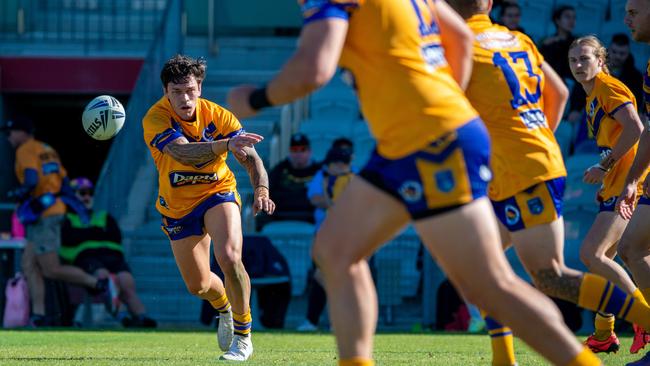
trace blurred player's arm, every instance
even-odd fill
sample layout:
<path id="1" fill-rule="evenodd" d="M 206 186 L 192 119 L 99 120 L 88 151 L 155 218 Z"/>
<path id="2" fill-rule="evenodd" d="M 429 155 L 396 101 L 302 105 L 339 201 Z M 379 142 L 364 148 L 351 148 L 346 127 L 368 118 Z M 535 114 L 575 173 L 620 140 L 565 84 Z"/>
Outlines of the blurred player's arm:
<path id="1" fill-rule="evenodd" d="M 268 106 L 285 104 L 302 97 L 317 89 L 327 83 L 335 73 L 344 43 L 348 27 L 347 21 L 339 18 L 328 18 L 311 22 L 303 27 L 297 49 L 278 74 L 269 82 L 265 88 L 258 88 L 252 85 L 243 85 L 231 90 L 228 96 L 229 109 L 240 119 L 253 115 L 260 109 Z"/>
<path id="2" fill-rule="evenodd" d="M 263 211 L 269 214 L 272 214 L 275 208 L 275 204 L 270 200 L 269 183 L 269 179 L 261 158 L 253 147 L 246 147 L 244 150 L 245 154 L 235 154 L 236 160 L 247 170 L 251 183 L 254 188 L 254 214 L 260 211 Z"/>
<path id="3" fill-rule="evenodd" d="M 24 180 L 23 184 L 7 193 L 8 198 L 13 199 L 19 201 L 23 201 L 29 196 L 33 189 L 37 186 L 38 182 L 38 170 L 31 168 L 24 168 Z"/>
<path id="4" fill-rule="evenodd" d="M 544 61 L 541 66 L 541 69 L 545 78 L 545 84 L 542 92 L 544 107 L 544 111 L 549 127 L 553 131 L 555 131 L 559 125 L 569 97 L 569 91 L 560 77 L 548 63 Z"/>
<path id="5" fill-rule="evenodd" d="M 633 163 L 628 174 L 626 181 L 626 185 L 628 184 L 636 186 L 641 178 L 643 174 L 650 165 L 650 131 L 647 126 L 641 135 L 639 143 L 637 152 Z"/>
<path id="6" fill-rule="evenodd" d="M 441 40 L 445 53 L 445 57 L 452 70 L 452 75 L 462 89 L 465 90 L 469 82 L 472 71 L 472 47 L 474 39 L 474 35 L 463 19 L 444 1 L 438 1 L 436 4 L 436 9 L 440 26 Z"/>
<path id="7" fill-rule="evenodd" d="M 210 142 L 190 142 L 183 136 L 177 138 L 165 145 L 163 152 L 169 155 L 177 161 L 186 165 L 199 165 L 211 160 L 229 150 L 233 152 L 236 156 L 244 154 L 245 148 L 252 148 L 253 145 L 264 138 L 260 135 L 249 133 L 243 133 L 232 137 Z"/>

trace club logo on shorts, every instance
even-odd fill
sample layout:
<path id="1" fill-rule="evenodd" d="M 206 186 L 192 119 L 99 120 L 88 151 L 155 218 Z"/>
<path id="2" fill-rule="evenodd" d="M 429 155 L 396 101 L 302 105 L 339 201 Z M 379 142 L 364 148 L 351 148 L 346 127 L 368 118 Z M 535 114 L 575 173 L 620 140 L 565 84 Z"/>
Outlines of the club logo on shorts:
<path id="1" fill-rule="evenodd" d="M 413 181 L 405 181 L 399 189 L 399 193 L 406 202 L 413 203 L 419 201 L 422 197 L 422 186 L 419 182 Z"/>
<path id="2" fill-rule="evenodd" d="M 612 197 L 603 202 L 603 205 L 606 207 L 611 207 L 616 201 L 617 197 L 615 196 L 613 197 Z"/>
<path id="3" fill-rule="evenodd" d="M 209 184 L 217 182 L 218 178 L 216 173 L 208 173 L 186 172 L 180 172 L 171 172 L 169 175 L 172 188 L 173 187 L 180 187 L 188 185 L 203 184 Z"/>
<path id="4" fill-rule="evenodd" d="M 544 208 L 542 201 L 538 196 L 527 201 L 528 208 L 530 212 L 534 215 L 537 215 L 541 214 Z"/>
<path id="5" fill-rule="evenodd" d="M 441 192 L 447 193 L 451 191 L 455 186 L 455 182 L 453 174 L 451 170 L 444 170 L 435 173 L 434 177 L 438 188 Z"/>
<path id="6" fill-rule="evenodd" d="M 508 225 L 514 225 L 518 223 L 521 217 L 519 210 L 519 209 L 512 205 L 506 205 L 505 208 L 505 215 L 506 221 Z"/>

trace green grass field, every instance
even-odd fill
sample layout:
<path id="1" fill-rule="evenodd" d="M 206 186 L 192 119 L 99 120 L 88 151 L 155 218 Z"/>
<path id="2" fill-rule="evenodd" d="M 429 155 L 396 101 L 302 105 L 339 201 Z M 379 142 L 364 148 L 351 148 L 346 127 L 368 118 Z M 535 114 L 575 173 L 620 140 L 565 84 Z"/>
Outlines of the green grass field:
<path id="1" fill-rule="evenodd" d="M 160 331 L 150 332 L 140 331 L 19 330 L 15 331 L 0 331 L 0 365 L 202 365 L 227 362 L 217 360 L 220 353 L 216 344 L 215 333 L 206 330 L 192 331 Z M 479 335 L 440 333 L 418 333 L 396 334 L 378 334 L 376 339 L 375 354 L 378 365 L 442 365 L 447 366 L 490 365 L 490 348 L 487 336 Z M 247 365 L 336 365 L 336 354 L 333 336 L 326 334 L 309 334 L 258 332 L 253 335 L 255 353 Z M 643 354 L 630 355 L 628 350 L 632 337 L 621 337 L 622 347 L 618 355 L 606 355 L 601 358 L 609 365 L 623 365 L 627 362 L 637 359 Z M 516 349 L 519 366 L 546 365 L 544 361 L 521 342 L 517 341 Z"/>

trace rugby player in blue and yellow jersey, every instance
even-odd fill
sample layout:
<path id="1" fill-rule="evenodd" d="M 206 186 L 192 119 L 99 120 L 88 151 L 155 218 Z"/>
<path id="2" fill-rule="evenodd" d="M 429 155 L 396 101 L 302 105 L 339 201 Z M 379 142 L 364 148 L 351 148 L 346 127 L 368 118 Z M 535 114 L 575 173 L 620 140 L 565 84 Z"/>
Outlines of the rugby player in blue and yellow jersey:
<path id="1" fill-rule="evenodd" d="M 218 338 L 220 348 L 227 352 L 220 357 L 227 360 L 244 361 L 252 354 L 250 301 L 250 279 L 242 263 L 241 201 L 237 192 L 235 177 L 226 164 L 227 152 L 233 152 L 239 163 L 246 168 L 254 188 L 254 212 L 263 211 L 271 214 L 276 207 L 269 197 L 268 178 L 262 162 L 252 145 L 262 140 L 262 136 L 244 132 L 240 123 L 229 111 L 212 102 L 201 98 L 201 84 L 205 76 L 205 61 L 179 55 L 167 61 L 161 73 L 164 96 L 150 108 L 143 120 L 144 137 L 159 173 L 159 193 L 156 206 L 162 217 L 162 228 L 169 238 L 176 262 L 189 292 L 208 301 L 220 314 Z M 218 263 L 225 276 L 225 285 L 216 274 L 210 271 L 210 241 L 214 242 L 214 253 Z"/>
<path id="2" fill-rule="evenodd" d="M 266 87 L 240 86 L 230 91 L 228 100 L 234 114 L 243 118 L 266 106 L 286 103 L 303 96 L 323 85 L 331 78 L 339 63 L 358 92 L 363 114 L 378 145 L 358 177 L 353 177 L 329 212 L 316 237 L 313 250 L 315 259 L 323 273 L 342 365 L 372 365 L 372 340 L 377 319 L 377 299 L 369 269 L 364 259 L 408 224 L 412 222 L 425 245 L 466 298 L 513 327 L 524 340 L 556 365 L 599 365 L 600 361 L 587 349 L 581 346 L 562 322 L 559 312 L 549 299 L 517 277 L 508 265 L 499 243 L 498 228 L 485 192 L 491 175 L 489 168 L 489 140 L 486 129 L 461 91 L 470 77 L 472 35 L 459 16 L 443 1 L 421 0 L 402 1 L 386 0 L 311 0 L 300 2 L 305 21 L 298 48 L 277 76 Z"/>
<path id="3" fill-rule="evenodd" d="M 648 60 L 644 79 L 643 90 L 646 116 L 646 123 L 645 128 L 641 136 L 636 156 L 628 174 L 624 187 L 619 196 L 617 203 L 617 208 L 620 215 L 629 222 L 619 242 L 619 254 L 632 274 L 634 280 L 646 299 L 650 298 L 650 227 L 647 222 L 650 215 L 650 178 L 646 177 L 642 187 L 642 196 L 638 198 L 638 186 L 650 165 L 650 60 Z M 626 4 L 626 11 L 625 24 L 629 27 L 634 40 L 650 45 L 650 0 L 628 0 Z M 627 366 L 637 366 L 650 365 L 650 352 L 643 357 Z M 650 337 L 646 332 L 640 340 L 636 333 L 634 342 L 643 343 Z"/>
<path id="4" fill-rule="evenodd" d="M 606 50 L 595 36 L 587 36 L 575 40 L 570 47 L 568 59 L 571 70 L 574 76 L 587 93 L 586 108 L 589 138 L 595 140 L 601 152 L 601 159 L 585 171 L 583 181 L 589 184 L 602 184 L 597 197 L 600 204 L 600 209 L 581 246 L 580 257 L 589 270 L 608 279 L 629 294 L 634 294 L 634 301 L 629 301 L 631 312 L 627 311 L 627 300 L 623 303 L 624 294 L 608 291 L 606 282 L 596 286 L 590 286 L 591 291 L 603 294 L 605 300 L 624 306 L 603 306 L 599 308 L 596 318 L 595 333 L 587 339 L 586 343 L 594 352 L 608 352 L 618 350 L 619 341 L 613 331 L 615 315 L 632 321 L 646 328 L 650 323 L 650 313 L 644 310 L 644 316 L 636 318 L 634 307 L 647 308 L 644 297 L 622 266 L 611 259 L 616 252 L 618 242 L 627 224 L 615 211 L 615 202 L 624 185 L 626 176 L 635 156 L 638 140 L 642 130 L 642 125 L 637 112 L 635 96 L 623 83 L 608 74 L 606 62 Z"/>
<path id="5" fill-rule="evenodd" d="M 602 283 L 627 297 L 623 291 L 599 276 L 588 274 L 566 267 L 563 254 L 564 240 L 564 225 L 562 217 L 562 199 L 564 191 L 566 172 L 559 147 L 552 132 L 559 125 L 569 92 L 555 71 L 546 63 L 529 37 L 523 34 L 492 23 L 488 16 L 492 4 L 491 0 L 451 0 L 450 4 L 466 19 L 469 26 L 475 33 L 473 74 L 465 94 L 485 122 L 493 142 L 492 163 L 494 177 L 489 186 L 488 193 L 500 222 L 501 236 L 506 248 L 512 244 L 537 288 L 549 295 L 566 300 L 595 311 L 594 302 L 601 299 L 603 293 L 597 291 Z M 492 339 L 493 365 L 515 365 L 512 332 L 488 316 L 486 322 Z M 606 308 L 619 299 L 614 296 L 600 306 Z"/>

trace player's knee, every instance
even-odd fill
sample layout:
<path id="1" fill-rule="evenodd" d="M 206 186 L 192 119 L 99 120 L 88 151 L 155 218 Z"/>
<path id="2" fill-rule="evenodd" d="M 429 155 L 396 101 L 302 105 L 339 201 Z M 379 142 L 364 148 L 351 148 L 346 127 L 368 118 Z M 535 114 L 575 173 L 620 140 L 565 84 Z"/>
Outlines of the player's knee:
<path id="1" fill-rule="evenodd" d="M 187 288 L 189 293 L 195 296 L 200 296 L 206 293 L 210 290 L 210 282 L 209 277 L 207 280 L 203 280 L 189 283 L 186 283 Z"/>
<path id="2" fill-rule="evenodd" d="M 580 250 L 580 259 L 583 264 L 589 269 L 593 268 L 597 263 L 601 261 L 597 255 L 589 248 L 585 246 L 583 246 Z"/>

